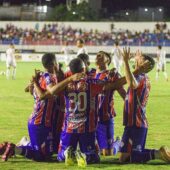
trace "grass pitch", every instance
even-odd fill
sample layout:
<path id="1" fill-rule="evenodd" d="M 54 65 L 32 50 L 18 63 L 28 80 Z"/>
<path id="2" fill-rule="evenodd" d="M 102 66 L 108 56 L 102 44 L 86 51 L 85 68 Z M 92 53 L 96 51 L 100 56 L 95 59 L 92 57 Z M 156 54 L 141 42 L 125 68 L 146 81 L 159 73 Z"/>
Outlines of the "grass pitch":
<path id="1" fill-rule="evenodd" d="M 17 73 L 16 80 L 6 80 L 6 77 L 3 75 L 0 76 L 0 142 L 5 141 L 10 141 L 15 143 L 19 141 L 22 136 L 28 136 L 27 129 L 27 121 L 29 116 L 32 111 L 33 107 L 33 100 L 32 96 L 24 92 L 24 89 L 28 82 L 31 76 L 34 72 L 34 68 L 43 70 L 42 69 L 41 63 L 26 63 L 22 62 L 17 64 Z M 147 148 L 158 148 L 162 145 L 166 145 L 170 147 L 170 81 L 168 82 L 165 81 L 162 73 L 160 74 L 160 78 L 158 82 L 155 81 L 155 69 L 149 74 L 151 82 L 151 91 L 147 107 L 147 115 L 149 123 L 149 128 L 147 140 L 146 145 Z M 100 164 L 93 165 L 89 165 L 84 169 L 95 170 L 99 169 L 114 170 L 133 170 L 131 169 L 138 170 L 155 170 L 170 169 L 170 165 L 158 160 L 151 161 L 146 164 L 128 164 L 122 165 L 118 163 L 118 156 L 114 157 L 102 157 Z M 23 169 L 40 170 L 46 170 L 81 169 L 75 165 L 71 167 L 67 167 L 62 163 L 39 163 L 31 161 L 19 156 L 15 158 L 11 158 L 8 162 L 0 162 L 0 170 L 19 170 Z M 115 97 L 115 106 L 117 114 L 115 121 L 115 136 L 119 135 L 121 137 L 123 130 L 122 122 L 123 102 L 116 92 Z M 0 62 L 0 71 L 3 70 L 5 71 L 5 63 Z M 167 71 L 170 76 L 170 64 L 167 64 Z"/>

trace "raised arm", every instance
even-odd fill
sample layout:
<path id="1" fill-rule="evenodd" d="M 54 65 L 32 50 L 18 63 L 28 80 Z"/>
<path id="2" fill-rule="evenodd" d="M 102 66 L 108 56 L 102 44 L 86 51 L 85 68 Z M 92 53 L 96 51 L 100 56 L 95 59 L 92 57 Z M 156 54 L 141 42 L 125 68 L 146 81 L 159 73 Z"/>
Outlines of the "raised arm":
<path id="1" fill-rule="evenodd" d="M 129 87 L 134 89 L 138 87 L 138 83 L 135 78 L 131 71 L 130 70 L 129 62 L 130 52 L 130 48 L 126 49 L 128 48 L 124 48 L 123 51 L 123 56 L 122 54 L 125 68 L 125 76 L 127 83 Z"/>
<path id="2" fill-rule="evenodd" d="M 77 81 L 80 80 L 80 79 L 85 77 L 85 74 L 83 73 L 77 73 L 73 75 L 60 82 L 55 85 L 51 87 L 48 87 L 47 89 L 50 93 L 51 94 L 53 95 L 56 94 L 65 89 L 66 86 L 73 81 Z"/>

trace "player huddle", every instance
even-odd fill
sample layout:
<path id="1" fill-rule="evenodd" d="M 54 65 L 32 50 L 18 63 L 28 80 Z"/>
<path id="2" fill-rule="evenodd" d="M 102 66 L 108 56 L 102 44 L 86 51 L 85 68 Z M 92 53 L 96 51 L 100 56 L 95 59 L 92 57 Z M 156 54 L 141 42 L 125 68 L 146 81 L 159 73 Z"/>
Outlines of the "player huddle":
<path id="1" fill-rule="evenodd" d="M 118 151 L 121 153 L 119 158 L 120 162 L 143 163 L 153 159 L 161 159 L 170 163 L 170 151 L 167 147 L 163 146 L 158 150 L 154 149 L 146 149 L 145 144 L 148 126 L 146 115 L 146 106 L 150 90 L 150 82 L 146 73 L 152 70 L 155 64 L 153 58 L 142 54 L 138 50 L 134 56 L 135 62 L 135 69 L 133 73 L 130 71 L 129 61 L 131 57 L 130 48 L 124 48 L 122 53 L 125 70 L 125 76 L 121 77 L 117 70 L 113 68 L 109 70 L 108 67 L 111 62 L 111 57 L 107 52 L 101 51 L 98 52 L 95 60 L 96 68 L 90 69 L 89 55 L 81 53 L 69 62 L 69 70 L 65 74 L 57 62 L 54 54 L 50 53 L 44 54 L 42 58 L 42 64 L 44 68 L 44 72 L 36 70 L 35 74 L 32 78 L 30 83 L 25 90 L 30 92 L 34 99 L 34 109 L 28 121 L 28 130 L 30 141 L 24 136 L 17 145 L 9 142 L 5 142 L 0 145 L 0 152 L 3 161 L 7 161 L 12 155 L 19 154 L 27 158 L 37 161 L 50 161 L 54 159 L 53 154 L 57 154 L 56 161 L 65 161 L 66 165 L 72 165 L 76 162 L 80 167 L 84 167 L 88 164 L 100 162 L 100 155 L 115 155 Z M 114 118 L 116 114 L 114 108 L 114 91 L 118 91 L 124 102 L 123 125 L 125 126 L 121 141 L 118 138 L 114 141 Z M 127 92 L 122 85 L 128 84 Z"/>

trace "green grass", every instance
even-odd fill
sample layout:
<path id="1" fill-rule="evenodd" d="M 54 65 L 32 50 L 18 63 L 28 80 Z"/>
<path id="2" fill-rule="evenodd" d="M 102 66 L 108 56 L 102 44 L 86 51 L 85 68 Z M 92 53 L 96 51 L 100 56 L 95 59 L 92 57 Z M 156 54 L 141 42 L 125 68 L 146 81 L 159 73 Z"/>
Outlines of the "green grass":
<path id="1" fill-rule="evenodd" d="M 0 77 L 0 142 L 5 141 L 10 141 L 15 143 L 19 141 L 22 136 L 28 135 L 27 130 L 27 121 L 29 116 L 32 111 L 33 107 L 33 98 L 28 94 L 24 93 L 24 88 L 29 81 L 30 77 L 34 72 L 34 68 L 42 69 L 41 64 L 39 63 L 26 63 L 18 63 L 17 70 L 17 75 L 16 80 L 6 80 L 6 77 L 2 75 Z M 162 145 L 166 145 L 170 147 L 170 82 L 166 82 L 162 74 L 160 76 L 160 81 L 155 83 L 155 70 L 150 73 L 151 84 L 152 86 L 148 104 L 147 107 L 147 113 L 149 124 L 149 128 L 146 146 L 148 148 L 158 148 Z M 97 165 L 89 165 L 86 169 L 93 170 L 101 169 L 112 170 L 112 169 L 119 170 L 123 169 L 126 170 L 145 170 L 143 169 L 151 170 L 155 170 L 170 169 L 170 166 L 163 162 L 158 160 L 152 161 L 146 164 L 142 164 L 138 165 L 134 164 L 130 164 L 122 165 L 118 163 L 118 157 L 112 157 L 102 158 L 101 164 Z M 4 163 L 0 161 L 0 170 L 16 170 L 25 169 L 38 170 L 43 169 L 41 170 L 70 169 L 81 169 L 76 166 L 71 167 L 67 167 L 62 163 L 39 163 L 28 160 L 19 156 L 15 158 L 11 158 L 8 162 Z M 122 119 L 123 102 L 116 92 L 115 99 L 115 106 L 117 113 L 115 120 L 115 134 L 121 136 L 123 131 Z M 0 63 L 0 70 L 5 70 L 5 63 Z M 168 73 L 170 74 L 170 65 L 168 63 L 167 68 Z"/>

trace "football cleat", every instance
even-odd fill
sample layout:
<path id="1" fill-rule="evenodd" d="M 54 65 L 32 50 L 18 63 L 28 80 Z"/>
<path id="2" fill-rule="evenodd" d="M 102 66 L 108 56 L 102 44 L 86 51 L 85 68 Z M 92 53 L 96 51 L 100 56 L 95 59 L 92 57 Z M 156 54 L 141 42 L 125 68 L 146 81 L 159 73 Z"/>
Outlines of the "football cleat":
<path id="1" fill-rule="evenodd" d="M 81 167 L 86 167 L 87 165 L 86 159 L 86 155 L 79 150 L 75 152 L 75 154 L 78 166 Z"/>
<path id="2" fill-rule="evenodd" d="M 170 150 L 167 148 L 169 147 L 163 146 L 159 149 L 159 151 L 161 159 L 165 161 L 166 162 L 170 163 Z"/>
<path id="3" fill-rule="evenodd" d="M 69 147 L 64 151 L 65 159 L 65 165 L 70 166 L 75 164 L 75 154 L 73 148 L 74 147 L 69 146 L 71 147 Z"/>

